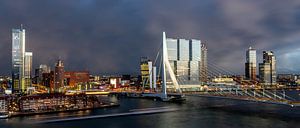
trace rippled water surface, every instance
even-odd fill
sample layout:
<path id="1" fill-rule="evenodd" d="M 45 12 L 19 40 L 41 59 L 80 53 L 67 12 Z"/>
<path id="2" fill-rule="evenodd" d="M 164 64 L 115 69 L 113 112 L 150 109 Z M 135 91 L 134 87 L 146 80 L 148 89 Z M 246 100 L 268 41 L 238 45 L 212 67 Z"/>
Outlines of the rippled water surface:
<path id="1" fill-rule="evenodd" d="M 187 101 L 183 104 L 168 103 L 146 99 L 138 99 L 122 98 L 118 99 L 111 96 L 111 100 L 119 102 L 121 106 L 119 107 L 84 111 L 43 115 L 39 115 L 22 117 L 15 117 L 13 118 L 0 120 L 0 128 L 12 128 L 16 127 L 21 128 L 25 127 L 32 128 L 89 128 L 97 128 L 101 127 L 110 128 L 117 128 L 121 127 L 126 128 L 142 127 L 161 128 L 180 128 L 184 127 L 199 128 L 199 127 L 236 128 L 247 127 L 245 128 L 258 127 L 283 128 L 288 127 L 300 127 L 300 109 L 297 107 L 293 107 L 278 105 L 254 103 L 255 102 L 244 102 L 232 100 L 224 100 L 209 98 L 193 97 L 189 96 Z M 135 109 L 155 108 L 158 107 L 179 108 L 179 110 L 170 112 L 150 114 L 125 116 L 100 118 L 81 120 L 63 122 L 47 123 L 38 124 L 37 122 L 52 119 L 61 119 L 66 118 L 91 116 L 96 115 L 122 113 L 129 112 Z M 290 94 L 297 98 L 300 98 L 298 92 L 293 92 Z"/>

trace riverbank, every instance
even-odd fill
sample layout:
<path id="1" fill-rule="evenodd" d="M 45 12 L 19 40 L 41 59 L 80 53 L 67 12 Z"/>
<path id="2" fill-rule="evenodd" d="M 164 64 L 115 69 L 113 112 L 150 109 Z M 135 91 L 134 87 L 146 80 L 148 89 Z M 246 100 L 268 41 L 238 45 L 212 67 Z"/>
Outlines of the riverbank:
<path id="1" fill-rule="evenodd" d="M 39 115 L 46 114 L 51 114 L 63 112 L 74 112 L 76 111 L 91 110 L 105 108 L 109 108 L 118 107 L 121 105 L 117 103 L 111 103 L 109 104 L 101 105 L 99 106 L 91 107 L 76 109 L 63 110 L 51 111 L 35 112 L 17 112 L 8 114 L 8 118 L 23 116 Z"/>

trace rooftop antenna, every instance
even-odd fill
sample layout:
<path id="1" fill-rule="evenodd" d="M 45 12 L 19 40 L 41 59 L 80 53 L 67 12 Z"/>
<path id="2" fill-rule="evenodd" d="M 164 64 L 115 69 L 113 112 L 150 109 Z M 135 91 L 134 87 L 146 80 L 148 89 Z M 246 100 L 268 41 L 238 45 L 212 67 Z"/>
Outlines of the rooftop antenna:
<path id="1" fill-rule="evenodd" d="M 20 25 L 22 31 L 23 28 L 23 24 Z"/>

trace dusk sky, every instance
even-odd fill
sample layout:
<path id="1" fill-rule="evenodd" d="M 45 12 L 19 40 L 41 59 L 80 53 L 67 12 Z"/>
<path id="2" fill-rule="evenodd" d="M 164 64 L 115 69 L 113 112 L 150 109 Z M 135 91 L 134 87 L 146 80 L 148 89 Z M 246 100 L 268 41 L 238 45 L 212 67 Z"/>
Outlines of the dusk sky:
<path id="1" fill-rule="evenodd" d="M 37 68 L 39 64 L 46 64 L 53 67 L 56 60 L 60 57 L 64 61 L 66 70 L 88 70 L 93 74 L 122 74 L 127 73 L 131 74 L 139 72 L 139 60 L 141 56 L 147 56 L 154 59 L 159 48 L 162 42 L 162 32 L 166 31 L 168 37 L 176 38 L 199 39 L 206 43 L 208 47 L 209 61 L 234 73 L 243 74 L 244 70 L 245 56 L 245 51 L 250 46 L 258 50 L 258 62 L 261 62 L 262 54 L 262 50 L 272 50 L 277 57 L 278 69 L 279 72 L 300 72 L 300 0 L 237 0 L 0 0 L 0 74 L 5 75 L 10 75 L 11 69 L 11 28 L 18 28 L 22 23 L 26 31 L 26 51 L 33 51 L 33 68 Z"/>

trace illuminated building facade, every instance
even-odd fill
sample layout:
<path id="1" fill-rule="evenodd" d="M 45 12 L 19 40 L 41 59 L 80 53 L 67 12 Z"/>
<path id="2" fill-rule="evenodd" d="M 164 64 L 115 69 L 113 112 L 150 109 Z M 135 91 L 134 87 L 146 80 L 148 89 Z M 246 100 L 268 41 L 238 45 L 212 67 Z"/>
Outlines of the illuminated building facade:
<path id="1" fill-rule="evenodd" d="M 31 76 L 32 70 L 32 52 L 25 52 L 25 59 L 24 74 L 24 79 L 25 83 L 23 87 L 22 85 L 22 90 L 27 90 L 28 87 L 31 87 L 32 82 L 31 78 L 33 77 Z"/>
<path id="2" fill-rule="evenodd" d="M 109 78 L 110 84 L 110 86 L 111 84 L 113 88 L 119 88 L 121 85 L 121 77 L 111 77 Z"/>
<path id="3" fill-rule="evenodd" d="M 151 83 L 150 77 L 152 66 L 152 62 L 146 57 L 142 57 L 140 63 L 140 68 L 142 80 L 142 84 L 144 88 L 149 89 L 150 87 L 150 81 Z"/>
<path id="4" fill-rule="evenodd" d="M 276 85 L 276 59 L 274 53 L 271 51 L 263 51 L 263 63 L 260 63 L 259 66 L 259 74 L 261 82 L 264 85 Z"/>
<path id="5" fill-rule="evenodd" d="M 257 65 L 256 67 L 257 62 L 256 59 L 256 50 L 251 47 L 250 46 L 246 53 L 246 57 L 245 70 L 245 75 L 246 79 L 251 80 L 257 81 L 256 80 L 256 69 Z"/>
<path id="6" fill-rule="evenodd" d="M 179 39 L 167 38 L 166 41 L 167 45 L 168 59 L 172 69 L 173 69 L 175 75 L 179 84 L 182 85 L 200 85 L 201 81 L 200 77 L 202 73 L 201 69 L 201 59 L 204 59 L 204 56 L 201 56 L 201 42 L 202 41 L 193 39 L 189 40 L 183 39 Z M 167 83 L 171 82 L 170 76 L 167 76 Z M 207 65 L 202 65 L 204 67 Z"/>
<path id="7" fill-rule="evenodd" d="M 23 90 L 25 86 L 24 76 L 25 56 L 25 29 L 21 29 L 12 29 L 12 92 L 15 93 L 25 92 L 25 90 Z"/>
<path id="8" fill-rule="evenodd" d="M 87 71 L 71 71 L 67 72 L 64 72 L 64 77 L 66 82 L 66 86 L 71 86 L 73 87 L 79 84 L 87 84 L 89 81 L 89 72 Z"/>

